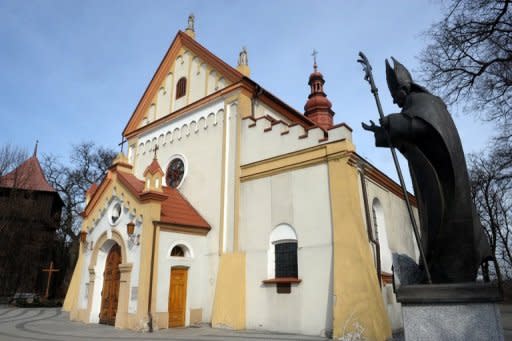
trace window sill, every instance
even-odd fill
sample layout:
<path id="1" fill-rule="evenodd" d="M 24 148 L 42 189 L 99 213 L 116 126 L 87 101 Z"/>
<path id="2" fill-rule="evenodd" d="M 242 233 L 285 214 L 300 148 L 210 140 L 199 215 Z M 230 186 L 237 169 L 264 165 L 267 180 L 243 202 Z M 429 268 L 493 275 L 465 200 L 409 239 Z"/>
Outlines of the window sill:
<path id="1" fill-rule="evenodd" d="M 264 284 L 296 284 L 301 283 L 302 280 L 298 278 L 292 277 L 283 277 L 279 278 L 276 278 L 264 280 L 261 282 Z"/>

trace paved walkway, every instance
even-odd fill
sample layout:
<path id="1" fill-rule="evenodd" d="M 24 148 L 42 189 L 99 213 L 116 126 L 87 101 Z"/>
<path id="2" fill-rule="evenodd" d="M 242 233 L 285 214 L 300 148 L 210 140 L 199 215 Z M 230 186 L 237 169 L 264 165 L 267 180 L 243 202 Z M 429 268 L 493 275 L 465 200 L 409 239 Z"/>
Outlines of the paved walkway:
<path id="1" fill-rule="evenodd" d="M 196 340 L 200 341 L 204 340 L 215 341 L 228 340 L 232 341 L 251 340 L 265 340 L 288 341 L 294 340 L 313 341 L 325 341 L 325 338 L 300 335 L 273 333 L 261 331 L 247 331 L 239 332 L 208 327 L 165 329 L 150 333 L 141 333 L 118 329 L 108 326 L 97 324 L 86 324 L 69 320 L 68 314 L 57 308 L 19 308 L 0 306 L 0 341 L 23 340 L 67 341 L 84 340 Z"/>
<path id="2" fill-rule="evenodd" d="M 233 341 L 250 340 L 254 341 L 261 340 L 289 341 L 293 340 L 310 341 L 325 341 L 325 338 L 292 334 L 273 333 L 262 331 L 245 331 L 241 332 L 211 328 L 207 326 L 203 326 L 196 328 L 187 328 L 165 329 L 150 333 L 141 333 L 118 329 L 108 326 L 97 324 L 86 324 L 69 320 L 68 314 L 57 308 L 15 308 L 0 305 L 0 341 L 23 340 L 65 341 L 86 340 L 184 340 L 213 341 L 228 340 Z M 506 341 L 512 341 L 512 304 L 500 305 L 502 316 L 502 322 Z"/>

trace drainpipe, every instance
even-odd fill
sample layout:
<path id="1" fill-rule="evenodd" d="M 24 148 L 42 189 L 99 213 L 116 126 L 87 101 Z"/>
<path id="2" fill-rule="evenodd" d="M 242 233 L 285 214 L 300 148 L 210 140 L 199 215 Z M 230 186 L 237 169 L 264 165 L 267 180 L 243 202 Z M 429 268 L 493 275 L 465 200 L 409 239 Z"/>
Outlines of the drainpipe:
<path id="1" fill-rule="evenodd" d="M 149 290 L 148 312 L 148 316 L 149 320 L 148 322 L 149 332 L 152 333 L 153 331 L 153 319 L 151 311 L 152 309 L 152 290 L 153 282 L 154 262 L 155 244 L 156 234 L 156 230 L 157 226 L 156 222 L 153 222 L 152 244 L 151 253 L 150 273 Z"/>
<path id="2" fill-rule="evenodd" d="M 254 117 L 255 115 L 255 102 L 258 98 L 263 92 L 263 89 L 257 84 L 256 83 L 254 94 L 252 99 L 251 97 L 251 116 Z"/>
<path id="3" fill-rule="evenodd" d="M 359 161 L 358 166 L 360 173 L 360 178 L 362 189 L 363 199 L 366 219 L 367 231 L 368 236 L 369 240 L 375 247 L 376 253 L 377 271 L 377 275 L 380 287 L 382 287 L 381 270 L 380 247 L 379 241 L 375 239 L 372 232 L 370 209 L 369 208 L 368 197 L 365 176 L 365 168 L 363 162 Z"/>

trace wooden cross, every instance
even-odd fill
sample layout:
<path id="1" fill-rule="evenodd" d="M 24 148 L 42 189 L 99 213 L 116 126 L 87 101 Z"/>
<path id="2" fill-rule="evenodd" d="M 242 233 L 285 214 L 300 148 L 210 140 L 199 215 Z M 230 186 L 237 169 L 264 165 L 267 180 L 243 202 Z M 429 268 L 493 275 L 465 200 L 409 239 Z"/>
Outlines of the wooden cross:
<path id="1" fill-rule="evenodd" d="M 50 264 L 49 268 L 41 270 L 44 272 L 48 272 L 48 277 L 46 289 L 45 294 L 45 298 L 48 298 L 49 294 L 49 290 L 50 286 L 52 273 L 60 271 L 61 270 L 53 268 L 53 261 L 51 261 Z"/>
<path id="2" fill-rule="evenodd" d="M 127 140 L 122 137 L 122 141 L 117 145 L 120 146 L 120 152 L 123 153 L 123 149 L 124 145 Z"/>

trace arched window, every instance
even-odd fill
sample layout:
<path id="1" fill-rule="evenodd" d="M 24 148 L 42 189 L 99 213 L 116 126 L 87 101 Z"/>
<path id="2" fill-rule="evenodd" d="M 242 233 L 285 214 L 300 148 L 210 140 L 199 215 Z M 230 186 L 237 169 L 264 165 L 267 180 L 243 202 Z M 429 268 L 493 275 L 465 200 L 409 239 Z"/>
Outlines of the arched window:
<path id="1" fill-rule="evenodd" d="M 269 268 L 274 270 L 273 275 L 274 278 L 298 278 L 297 246 L 297 238 L 294 229 L 290 226 L 286 224 L 280 224 L 271 232 L 270 241 L 270 253 L 269 262 L 273 262 L 273 264 L 269 264 Z"/>
<path id="2" fill-rule="evenodd" d="M 173 248 L 171 251 L 171 256 L 174 257 L 185 257 L 185 252 L 183 248 L 179 245 L 178 245 L 174 247 Z"/>
<path id="3" fill-rule="evenodd" d="M 372 222 L 373 228 L 372 230 L 374 239 L 379 242 L 380 248 L 380 252 L 381 272 L 384 274 L 391 274 L 392 260 L 392 253 L 390 249 L 387 236 L 385 218 L 383 206 L 378 198 L 374 198 L 372 205 Z"/>
<path id="4" fill-rule="evenodd" d="M 185 77 L 183 77 L 178 80 L 176 88 L 176 99 L 183 97 L 186 93 L 186 85 L 187 81 Z"/>
<path id="5" fill-rule="evenodd" d="M 172 245 L 171 244 L 171 248 L 169 254 L 170 257 L 174 257 L 193 258 L 192 250 L 186 245 L 182 242 L 178 242 Z"/>

